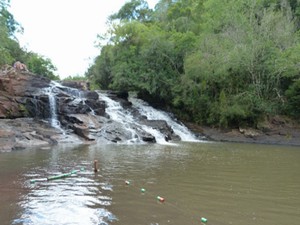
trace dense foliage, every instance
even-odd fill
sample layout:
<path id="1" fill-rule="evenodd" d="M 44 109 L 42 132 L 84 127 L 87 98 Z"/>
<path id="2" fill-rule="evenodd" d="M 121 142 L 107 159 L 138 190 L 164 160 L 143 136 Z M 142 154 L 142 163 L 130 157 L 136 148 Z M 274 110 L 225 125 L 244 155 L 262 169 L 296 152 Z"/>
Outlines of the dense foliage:
<path id="1" fill-rule="evenodd" d="M 23 32 L 23 28 L 21 26 L 14 18 L 12 14 L 8 11 L 9 5 L 9 0 L 0 0 L 0 67 L 5 64 L 12 65 L 16 61 L 20 61 L 26 64 L 30 72 L 53 79 L 59 79 L 59 77 L 54 74 L 55 68 L 50 60 L 33 52 L 29 52 L 21 48 L 15 35 L 19 32 Z"/>
<path id="2" fill-rule="evenodd" d="M 202 124 L 210 124 L 224 127 L 245 125 L 255 126 L 259 120 L 269 115 L 284 114 L 298 118 L 300 114 L 300 60 L 300 43 L 299 39 L 300 17 L 300 1 L 294 0 L 160 0 L 153 11 L 149 8 L 145 0 L 132 0 L 124 5 L 118 12 L 110 17 L 110 30 L 101 40 L 106 37 L 107 42 L 101 45 L 101 53 L 97 58 L 86 74 L 95 84 L 103 89 L 112 89 L 126 91 L 136 91 L 141 96 L 160 103 L 177 113 L 182 119 L 190 120 Z"/>

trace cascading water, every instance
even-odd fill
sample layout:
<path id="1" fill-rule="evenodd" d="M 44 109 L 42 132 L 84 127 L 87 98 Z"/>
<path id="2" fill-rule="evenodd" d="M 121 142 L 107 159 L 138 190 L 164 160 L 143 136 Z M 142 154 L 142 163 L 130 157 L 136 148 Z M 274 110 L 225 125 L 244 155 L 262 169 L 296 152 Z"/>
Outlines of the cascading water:
<path id="1" fill-rule="evenodd" d="M 131 133 L 131 140 L 128 141 L 130 142 L 138 143 L 142 141 L 141 140 L 138 136 L 136 132 L 130 125 L 134 123 L 135 123 L 133 116 L 129 113 L 124 110 L 120 103 L 113 100 L 104 94 L 100 92 L 98 92 L 99 96 L 100 99 L 106 102 L 107 106 L 106 111 L 106 113 L 111 117 L 109 118 L 119 123 L 127 130 Z"/>
<path id="2" fill-rule="evenodd" d="M 134 98 L 128 99 L 132 102 L 132 106 L 127 109 L 123 107 L 119 102 L 112 99 L 105 93 L 98 92 L 99 100 L 104 101 L 106 104 L 105 112 L 109 115 L 111 121 L 106 124 L 105 120 L 101 119 L 86 102 L 87 100 L 92 101 L 89 99 L 85 98 L 86 94 L 84 92 L 77 89 L 64 86 L 56 82 L 51 82 L 50 87 L 43 89 L 43 93 L 47 95 L 49 100 L 49 110 L 50 114 L 49 119 L 51 126 L 58 129 L 66 136 L 66 132 L 70 133 L 62 129 L 58 116 L 57 107 L 57 95 L 64 96 L 67 100 L 68 106 L 75 118 L 80 120 L 82 124 L 76 125 L 78 129 L 85 129 L 81 137 L 93 140 L 101 140 L 101 138 L 114 142 L 129 143 L 136 143 L 155 142 L 159 144 L 173 144 L 166 140 L 174 140 L 178 137 L 183 141 L 198 141 L 194 134 L 193 134 L 183 125 L 173 120 L 167 113 L 154 109 L 142 101 Z M 136 115 L 136 113 L 147 118 L 147 121 L 142 117 Z M 62 112 L 69 111 L 61 107 Z M 65 122 L 64 115 L 61 115 Z"/>
<path id="3" fill-rule="evenodd" d="M 132 137 L 130 141 L 129 139 L 129 143 L 141 143 L 142 141 L 139 136 L 136 130 L 137 129 L 148 133 L 155 137 L 157 143 L 162 144 L 169 144 L 165 139 L 164 135 L 157 130 L 154 129 L 145 125 L 138 124 L 134 118 L 132 114 L 124 109 L 119 102 L 113 100 L 106 95 L 102 93 L 98 92 L 100 99 L 106 102 L 107 105 L 106 112 L 109 115 L 112 120 L 116 121 L 121 124 L 124 128 L 131 132 Z M 133 128 L 134 126 L 135 128 L 134 130 Z"/>
<path id="4" fill-rule="evenodd" d="M 72 134 L 71 134 L 66 130 L 61 127 L 61 124 L 58 118 L 57 109 L 57 103 L 56 96 L 59 91 L 60 88 L 67 88 L 58 83 L 54 81 L 51 81 L 50 86 L 51 87 L 45 88 L 41 91 L 48 96 L 49 104 L 49 108 L 50 116 L 49 121 L 50 119 L 50 125 L 54 128 L 58 129 L 61 132 L 62 136 L 60 139 L 61 142 L 66 142 L 66 143 L 70 142 L 77 143 L 81 143 L 80 139 L 76 136 Z M 73 92 L 73 95 L 80 96 L 80 94 L 78 90 Z"/>
<path id="5" fill-rule="evenodd" d="M 44 94 L 48 95 L 50 111 L 50 123 L 52 127 L 57 128 L 62 130 L 59 120 L 58 121 L 56 102 L 56 92 L 64 92 L 73 97 L 75 97 L 74 98 L 73 102 L 75 106 L 81 102 L 85 105 L 85 98 L 82 97 L 82 92 L 77 89 L 64 86 L 57 82 L 53 81 L 50 83 L 50 87 L 44 89 Z M 95 115 L 94 114 L 94 112 L 91 108 L 91 114 Z"/>
<path id="6" fill-rule="evenodd" d="M 167 122 L 169 126 L 173 129 L 174 133 L 178 135 L 181 139 L 182 141 L 193 142 L 197 142 L 199 141 L 193 133 L 189 131 L 187 127 L 182 124 L 177 122 L 169 116 L 166 112 L 158 110 L 150 106 L 144 101 L 140 99 L 132 98 L 128 99 L 131 101 L 133 105 L 141 114 L 145 116 L 150 120 L 163 120 Z"/>
<path id="7" fill-rule="evenodd" d="M 60 89 L 60 91 L 64 92 L 73 97 L 74 97 L 74 100 L 71 102 L 75 105 L 80 105 L 78 104 L 83 103 L 83 105 L 86 105 L 86 98 L 84 98 L 84 96 L 83 92 L 75 88 L 64 86 L 57 82 L 53 81 L 52 80 L 52 84 L 56 86 L 55 87 Z M 95 113 L 93 109 L 89 106 L 88 106 L 91 112 L 89 112 L 93 115 L 95 115 Z"/>
<path id="8" fill-rule="evenodd" d="M 49 88 L 45 88 L 44 90 L 46 95 L 47 94 L 48 95 L 50 111 L 50 123 L 52 127 L 56 128 L 61 129 L 60 127 L 60 123 L 57 116 L 56 99 L 55 95 L 53 91 L 53 90 L 55 86 L 51 83 L 51 86 Z"/>
<path id="9" fill-rule="evenodd" d="M 107 105 L 106 112 L 112 120 L 119 122 L 123 126 L 132 133 L 132 138 L 131 142 L 141 142 L 136 131 L 137 128 L 146 132 L 150 134 L 155 137 L 156 142 L 160 144 L 170 144 L 165 140 L 165 136 L 158 130 L 146 125 L 140 124 L 135 120 L 132 114 L 124 109 L 119 102 L 113 100 L 103 93 L 98 92 L 99 96 L 101 100 L 105 101 Z M 174 132 L 184 141 L 198 141 L 196 137 L 184 126 L 175 122 L 171 117 L 164 113 L 151 107 L 144 102 L 137 99 L 129 99 L 133 102 L 133 107 L 137 109 L 141 114 L 146 116 L 150 120 L 163 120 L 167 122 L 169 126 L 171 126 Z M 150 112 L 149 116 L 146 112 Z M 132 129 L 133 125 L 136 128 Z"/>

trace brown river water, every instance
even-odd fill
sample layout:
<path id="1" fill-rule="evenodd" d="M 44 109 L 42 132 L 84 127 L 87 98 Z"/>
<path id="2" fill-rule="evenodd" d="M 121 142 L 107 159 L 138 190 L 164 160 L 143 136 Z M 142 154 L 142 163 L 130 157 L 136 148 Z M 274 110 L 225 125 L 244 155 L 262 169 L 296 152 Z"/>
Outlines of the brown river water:
<path id="1" fill-rule="evenodd" d="M 5 153 L 0 153 L 0 224 L 31 225 L 111 225 L 195 225 L 199 224 L 218 225 L 281 225 L 300 225 L 300 147 L 249 144 L 202 142 L 198 143 L 187 143 L 181 142 L 173 145 L 68 145 L 61 145 L 50 148 L 30 149 Z M 80 170 L 64 178 L 46 181 L 34 182 L 30 181 L 72 171 Z M 93 169 L 93 160 L 98 160 L 99 172 L 95 173 Z M 164 198 L 164 202 L 158 201 L 157 196 Z"/>

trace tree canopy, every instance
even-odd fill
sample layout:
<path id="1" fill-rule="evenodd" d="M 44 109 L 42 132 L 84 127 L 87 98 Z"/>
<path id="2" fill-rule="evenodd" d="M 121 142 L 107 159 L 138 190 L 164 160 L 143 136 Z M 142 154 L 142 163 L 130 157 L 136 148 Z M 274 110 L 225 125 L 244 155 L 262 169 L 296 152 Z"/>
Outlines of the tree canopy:
<path id="1" fill-rule="evenodd" d="M 150 10 L 144 0 L 133 0 L 128 2 L 115 14 L 110 17 L 111 27 L 107 42 L 101 49 L 101 53 L 97 58 L 86 74 L 98 86 L 104 89 L 111 89 L 123 91 L 136 91 L 141 97 L 150 100 L 170 109 L 182 118 L 201 124 L 207 124 L 225 127 L 231 127 L 244 125 L 256 126 L 259 121 L 269 115 L 283 114 L 299 118 L 300 48 L 299 35 L 300 1 L 294 0 L 160 0 L 154 10 Z"/>
<path id="2" fill-rule="evenodd" d="M 22 33 L 23 29 L 21 25 L 15 20 L 13 15 L 9 12 L 10 0 L 0 0 L 0 66 L 5 64 L 12 65 L 16 61 L 20 61 L 26 64 L 29 70 L 34 73 L 43 76 L 47 77 L 51 79 L 59 79 L 59 76 L 54 75 L 55 67 L 52 63 L 50 59 L 44 57 L 36 53 L 25 51 L 20 45 L 16 37 L 16 33 Z"/>

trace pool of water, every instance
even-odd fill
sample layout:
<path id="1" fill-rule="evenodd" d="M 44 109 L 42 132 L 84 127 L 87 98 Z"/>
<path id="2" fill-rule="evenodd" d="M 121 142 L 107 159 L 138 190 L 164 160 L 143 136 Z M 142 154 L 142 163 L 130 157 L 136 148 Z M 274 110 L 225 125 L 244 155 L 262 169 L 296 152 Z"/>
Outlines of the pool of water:
<path id="1" fill-rule="evenodd" d="M 233 224 L 238 225 L 268 225 L 281 224 L 298 225 L 300 220 L 300 147 L 225 143 L 186 143 L 182 142 L 172 145 L 61 145 L 50 148 L 30 149 L 0 154 L 0 218 L 1 224 L 44 225 L 51 224 L 71 225 L 75 224 L 86 225 L 99 225 L 116 224 L 129 225 L 202 224 L 201 219 L 207 219 L 206 224 L 217 225 Z M 46 181 L 34 182 L 30 181 L 64 173 L 68 173 L 74 170 L 79 170 L 65 178 Z M 94 160 L 98 161 L 99 172 L 95 173 L 92 168 Z M 164 198 L 164 202 L 158 201 L 157 196 Z"/>

